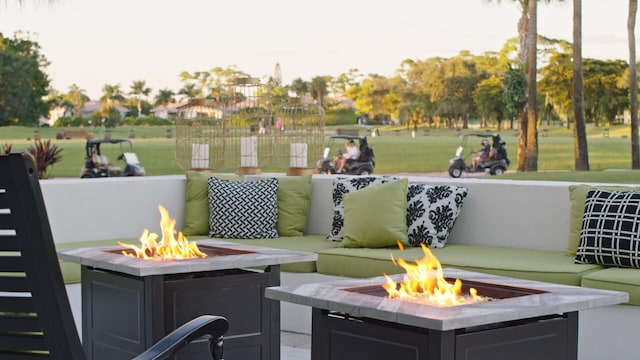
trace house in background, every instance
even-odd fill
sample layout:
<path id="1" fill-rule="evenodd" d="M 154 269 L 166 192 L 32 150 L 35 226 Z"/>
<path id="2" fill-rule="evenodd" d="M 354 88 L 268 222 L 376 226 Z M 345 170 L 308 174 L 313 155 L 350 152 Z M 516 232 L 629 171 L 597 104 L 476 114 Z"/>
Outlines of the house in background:
<path id="1" fill-rule="evenodd" d="M 93 100 L 84 103 L 82 111 L 80 116 L 87 118 L 91 118 L 93 112 L 102 108 L 103 104 L 99 101 L 93 101 Z M 129 111 L 129 109 L 125 107 L 116 104 L 114 107 L 120 114 L 121 118 L 125 117 Z"/>
<path id="2" fill-rule="evenodd" d="M 68 117 L 73 116 L 72 109 L 67 106 L 55 106 L 50 109 L 48 116 L 48 118 L 41 117 L 39 121 L 39 126 L 53 126 L 58 119 L 62 117 Z M 102 108 L 103 104 L 98 101 L 89 101 L 84 103 L 82 111 L 80 116 L 86 118 L 91 118 L 93 112 Z M 125 107 L 119 105 L 115 105 L 115 107 L 120 114 L 121 118 L 125 117 L 129 111 L 129 109 Z"/>
<path id="3" fill-rule="evenodd" d="M 170 103 L 171 104 L 156 106 L 149 111 L 156 117 L 164 119 L 168 119 L 170 115 L 177 116 L 177 108 L 187 104 L 187 101 L 180 101 L 182 102 Z"/>

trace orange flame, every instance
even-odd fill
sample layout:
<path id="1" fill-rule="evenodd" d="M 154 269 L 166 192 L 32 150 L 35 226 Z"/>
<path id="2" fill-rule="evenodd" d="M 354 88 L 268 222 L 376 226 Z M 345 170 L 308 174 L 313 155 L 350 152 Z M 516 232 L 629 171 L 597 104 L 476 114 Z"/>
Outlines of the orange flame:
<path id="1" fill-rule="evenodd" d="M 170 218 L 167 210 L 161 205 L 158 206 L 161 214 L 161 219 L 160 223 L 162 235 L 161 239 L 158 243 L 158 234 L 154 233 L 150 233 L 148 229 L 144 229 L 142 236 L 140 238 L 140 246 L 125 243 L 118 241 L 119 244 L 130 249 L 121 251 L 123 255 L 145 259 L 158 260 L 173 260 L 195 258 L 205 258 L 208 254 L 201 252 L 196 243 L 188 242 L 187 238 L 180 232 L 177 233 L 177 240 L 175 237 L 176 232 L 175 227 L 176 220 Z"/>
<path id="2" fill-rule="evenodd" d="M 422 244 L 421 246 L 425 255 L 421 260 L 417 260 L 415 264 L 411 264 L 402 259 L 397 260 L 391 255 L 393 263 L 405 269 L 406 273 L 401 283 L 398 283 L 386 275 L 387 283 L 381 286 L 387 291 L 390 298 L 397 298 L 419 303 L 437 306 L 453 306 L 486 301 L 489 299 L 478 295 L 476 288 L 470 288 L 469 295 L 461 295 L 462 289 L 462 282 L 457 278 L 453 284 L 448 283 L 443 276 L 443 272 L 440 261 L 433 255 L 429 248 Z M 404 247 L 399 243 L 401 251 Z"/>

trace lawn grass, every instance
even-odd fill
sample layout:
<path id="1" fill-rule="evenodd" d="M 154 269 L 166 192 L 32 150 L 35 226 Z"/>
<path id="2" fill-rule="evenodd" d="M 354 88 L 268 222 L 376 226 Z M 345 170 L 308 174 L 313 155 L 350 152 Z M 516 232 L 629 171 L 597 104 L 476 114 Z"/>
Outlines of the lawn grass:
<path id="1" fill-rule="evenodd" d="M 489 178 L 533 180 L 554 180 L 563 181 L 640 183 L 640 172 L 629 170 L 631 165 L 629 130 L 627 125 L 611 127 L 608 139 L 602 136 L 602 128 L 588 127 L 589 156 L 591 172 L 574 172 L 573 139 L 570 131 L 561 127 L 550 127 L 547 132 L 548 136 L 539 138 L 539 172 L 520 173 L 511 171 L 502 176 Z M 367 137 L 375 152 L 376 174 L 446 172 L 460 142 L 459 134 L 475 131 L 471 130 L 458 131 L 446 129 L 432 129 L 428 136 L 419 128 L 414 138 L 411 131 L 400 127 L 380 127 L 381 136 Z M 110 130 L 112 137 L 126 138 L 131 130 L 135 130 L 134 150 L 149 175 L 183 174 L 184 170 L 177 167 L 175 159 L 175 138 L 167 138 L 167 129 L 175 135 L 173 127 L 121 127 Z M 52 143 L 63 149 L 63 160 L 50 170 L 49 177 L 78 177 L 84 161 L 85 139 L 57 140 L 55 135 L 62 130 L 58 128 L 39 128 L 41 139 L 51 139 Z M 14 151 L 26 150 L 33 142 L 34 129 L 22 127 L 1 127 L 0 132 L 0 144 L 12 144 Z M 513 168 L 516 156 L 517 139 L 511 130 L 503 130 L 501 134 L 507 145 Z M 115 164 L 120 151 L 119 145 L 105 145 L 102 150 Z M 471 139 L 464 153 L 467 157 L 471 150 L 479 149 L 479 139 Z M 86 128 L 98 137 L 103 133 L 99 128 Z M 265 168 L 263 172 L 283 172 L 285 169 Z M 233 167 L 216 170 L 222 172 L 234 172 Z M 326 128 L 327 134 L 332 134 L 335 128 Z M 343 128 L 357 128 L 354 126 L 339 126 Z M 361 128 L 360 134 L 365 135 L 365 129 Z M 316 159 L 309 159 L 311 165 Z"/>

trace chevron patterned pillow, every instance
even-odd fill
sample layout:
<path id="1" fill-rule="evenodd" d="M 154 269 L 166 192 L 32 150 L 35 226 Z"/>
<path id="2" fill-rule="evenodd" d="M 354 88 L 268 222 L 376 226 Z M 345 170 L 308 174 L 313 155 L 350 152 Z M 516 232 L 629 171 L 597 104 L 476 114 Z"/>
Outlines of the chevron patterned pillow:
<path id="1" fill-rule="evenodd" d="M 209 212 L 209 237 L 246 239 L 269 238 L 278 238 L 277 224 L 278 216 L 278 206 L 277 199 L 278 181 L 273 179 L 245 182 L 232 181 L 214 178 L 208 178 Z"/>

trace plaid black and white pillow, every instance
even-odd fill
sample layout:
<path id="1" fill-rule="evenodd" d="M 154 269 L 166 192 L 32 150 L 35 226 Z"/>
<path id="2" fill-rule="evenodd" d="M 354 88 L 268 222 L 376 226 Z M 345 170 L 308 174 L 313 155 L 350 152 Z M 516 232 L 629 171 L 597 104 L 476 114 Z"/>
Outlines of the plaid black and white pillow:
<path id="1" fill-rule="evenodd" d="M 212 177 L 208 179 L 209 208 L 210 212 L 209 223 L 210 228 L 209 236 L 220 238 L 277 238 L 278 203 L 277 199 L 278 181 L 274 178 L 256 181 L 244 182 L 225 180 Z"/>
<path id="2" fill-rule="evenodd" d="M 418 246 L 424 244 L 432 248 L 440 248 L 444 247 L 450 232 L 453 227 L 468 193 L 468 189 L 463 187 L 451 186 L 435 186 L 417 183 L 410 183 L 408 188 L 407 201 L 407 217 L 408 239 L 409 243 L 414 246 Z"/>
<path id="3" fill-rule="evenodd" d="M 333 202 L 334 206 L 333 215 L 332 228 L 329 235 L 327 236 L 327 240 L 332 241 L 342 241 L 344 234 L 343 228 L 344 224 L 344 213 L 343 196 L 347 193 L 363 189 L 369 186 L 386 183 L 390 181 L 399 179 L 398 177 L 378 176 L 380 177 L 368 176 L 356 176 L 354 177 L 336 177 L 333 181 Z"/>
<path id="4" fill-rule="evenodd" d="M 575 259 L 576 263 L 596 264 L 608 266 L 635 268 L 640 268 L 640 192 L 630 191 L 612 191 L 593 188 L 587 192 L 579 247 Z"/>

